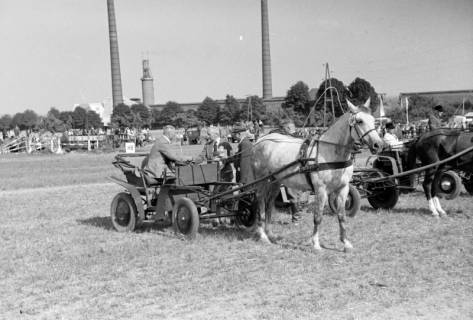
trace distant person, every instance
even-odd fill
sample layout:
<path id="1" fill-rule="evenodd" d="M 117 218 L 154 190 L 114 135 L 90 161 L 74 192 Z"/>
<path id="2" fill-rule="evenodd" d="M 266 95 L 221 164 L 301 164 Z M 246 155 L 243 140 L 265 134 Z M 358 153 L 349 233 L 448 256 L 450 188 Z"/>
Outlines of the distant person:
<path id="1" fill-rule="evenodd" d="M 151 177 L 158 178 L 162 176 L 163 169 L 167 166 L 173 173 L 176 164 L 179 165 L 185 164 L 186 161 L 192 161 L 192 157 L 178 155 L 171 147 L 171 141 L 176 137 L 176 130 L 174 126 L 168 125 L 163 128 L 163 134 L 157 137 L 148 156 L 146 156 L 142 163 L 142 169 L 146 172 L 153 176 Z"/>
<path id="2" fill-rule="evenodd" d="M 218 145 L 220 141 L 219 131 L 217 127 L 208 127 L 207 130 L 207 142 L 206 142 L 202 151 L 199 156 L 197 156 L 194 160 L 197 164 L 205 162 L 210 162 L 215 159 L 218 155 L 217 148 L 218 150 Z"/>
<path id="3" fill-rule="evenodd" d="M 428 120 L 428 125 L 430 130 L 433 130 L 441 127 L 442 125 L 441 117 L 442 117 L 444 111 L 442 105 L 436 105 L 431 113 L 429 113 Z"/>
<path id="4" fill-rule="evenodd" d="M 259 124 L 257 120 L 254 120 L 253 122 L 254 132 L 255 138 L 254 138 L 256 142 L 258 140 L 260 133 L 260 128 Z"/>
<path id="5" fill-rule="evenodd" d="M 239 127 L 235 127 L 233 131 L 234 136 L 239 143 L 235 160 L 236 177 L 236 181 L 241 184 L 248 184 L 254 181 L 255 178 L 251 163 L 252 151 L 253 146 L 250 140 L 250 136 L 251 134 L 248 129 Z"/>
<path id="6" fill-rule="evenodd" d="M 234 181 L 234 170 L 233 163 L 230 161 L 225 161 L 228 159 L 232 156 L 232 148 L 230 144 L 230 143 L 226 142 L 220 142 L 218 146 L 217 152 L 218 154 L 217 159 L 219 159 L 222 163 L 222 165 L 220 171 L 221 176 L 220 176 L 222 181 L 226 182 L 230 182 Z"/>
<path id="7" fill-rule="evenodd" d="M 384 135 L 383 139 L 386 144 L 392 148 L 393 147 L 397 147 L 401 145 L 402 143 L 398 138 L 396 134 L 395 133 L 396 128 L 392 122 L 388 122 L 385 126 L 386 131 Z"/>

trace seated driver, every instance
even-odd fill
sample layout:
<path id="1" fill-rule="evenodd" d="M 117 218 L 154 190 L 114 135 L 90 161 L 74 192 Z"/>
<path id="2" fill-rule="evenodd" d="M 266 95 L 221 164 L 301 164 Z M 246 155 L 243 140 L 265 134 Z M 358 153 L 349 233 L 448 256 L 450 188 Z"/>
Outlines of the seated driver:
<path id="1" fill-rule="evenodd" d="M 176 137 L 176 130 L 174 126 L 168 125 L 163 128 L 163 132 L 162 136 L 158 136 L 150 152 L 143 161 L 141 167 L 147 173 L 151 174 L 152 177 L 157 178 L 161 177 L 163 171 L 167 166 L 173 173 L 175 164 L 183 164 L 187 161 L 192 161 L 192 157 L 179 155 L 171 147 L 171 141 Z"/>

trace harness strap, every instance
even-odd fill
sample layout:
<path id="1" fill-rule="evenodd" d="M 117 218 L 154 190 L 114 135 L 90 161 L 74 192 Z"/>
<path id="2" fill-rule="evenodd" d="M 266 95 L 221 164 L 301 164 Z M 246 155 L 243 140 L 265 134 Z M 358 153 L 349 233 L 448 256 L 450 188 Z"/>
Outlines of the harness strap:
<path id="1" fill-rule="evenodd" d="M 313 139 L 308 138 L 303 141 L 303 142 L 299 151 L 299 156 L 298 160 L 302 163 L 306 163 L 307 162 L 303 159 L 307 159 L 308 150 L 311 145 L 313 146 L 310 150 L 309 154 L 311 153 L 313 149 L 315 144 L 313 140 Z M 310 174 L 310 172 L 305 172 L 305 174 L 307 182 L 311 188 L 312 191 L 315 192 L 315 189 L 311 181 Z M 317 149 L 317 154 L 318 152 L 318 147 Z M 318 139 L 317 142 L 318 144 Z"/>
<path id="2" fill-rule="evenodd" d="M 299 173 L 309 173 L 319 171 L 338 169 L 341 169 L 349 167 L 353 165 L 353 161 L 351 159 L 343 162 L 331 162 L 323 163 L 307 164 L 299 168 Z"/>

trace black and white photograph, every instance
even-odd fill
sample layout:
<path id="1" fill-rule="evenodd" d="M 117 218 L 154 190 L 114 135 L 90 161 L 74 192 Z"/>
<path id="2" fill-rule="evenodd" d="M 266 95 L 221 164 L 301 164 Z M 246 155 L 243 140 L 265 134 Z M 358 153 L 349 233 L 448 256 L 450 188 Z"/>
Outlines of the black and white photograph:
<path id="1" fill-rule="evenodd" d="M 218 319 L 463 320 L 473 319 L 473 0 L 239 0 L 0 0 L 0 94 L 0 219 L 0 319 L 112 319 Z"/>

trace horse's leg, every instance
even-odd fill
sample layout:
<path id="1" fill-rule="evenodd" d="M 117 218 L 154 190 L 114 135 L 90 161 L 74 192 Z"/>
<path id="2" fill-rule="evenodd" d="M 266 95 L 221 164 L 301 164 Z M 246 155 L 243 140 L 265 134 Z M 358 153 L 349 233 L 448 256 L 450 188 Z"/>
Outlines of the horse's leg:
<path id="1" fill-rule="evenodd" d="M 274 209 L 275 205 L 275 199 L 276 199 L 279 192 L 280 192 L 280 188 L 279 184 L 277 184 L 273 183 L 272 185 L 268 187 L 268 192 L 265 207 L 266 208 L 265 215 L 265 229 L 264 229 L 270 241 L 275 241 L 275 237 L 272 232 L 271 227 L 272 213 Z"/>
<path id="2" fill-rule="evenodd" d="M 433 194 L 432 186 L 436 169 L 434 167 L 433 169 L 429 169 L 425 171 L 425 174 L 423 184 L 423 189 L 429 205 L 429 208 L 433 216 L 438 217 L 439 213 L 436 207 L 435 201 L 432 196 Z"/>
<path id="3" fill-rule="evenodd" d="M 436 194 L 435 189 L 436 188 L 432 188 L 431 192 L 433 193 L 431 195 L 436 209 L 440 215 L 441 216 L 446 216 L 447 214 L 446 212 L 441 206 L 439 199 Z M 441 168 L 438 168 L 436 173 L 435 176 L 434 181 L 440 176 L 442 171 Z"/>
<path id="4" fill-rule="evenodd" d="M 437 210 L 441 217 L 442 216 L 446 216 L 447 214 L 447 212 L 442 208 L 438 197 L 436 196 L 435 196 L 431 199 L 433 199 Z"/>
<path id="5" fill-rule="evenodd" d="M 266 219 L 267 214 L 265 213 L 265 209 L 267 193 L 267 188 L 263 186 L 259 186 L 259 192 L 257 192 L 257 197 L 258 207 L 259 209 L 257 215 L 257 222 L 255 223 L 254 232 L 257 238 L 262 241 L 262 242 L 267 244 L 271 243 L 265 231 L 263 224 L 261 215 L 264 214 L 264 218 L 266 222 L 267 217 Z"/>
<path id="6" fill-rule="evenodd" d="M 346 236 L 346 222 L 345 203 L 348 194 L 349 186 L 347 185 L 340 189 L 337 195 L 335 200 L 335 204 L 338 220 L 339 222 L 340 240 L 344 245 L 344 252 L 348 253 L 354 248 Z"/>
<path id="7" fill-rule="evenodd" d="M 314 221 L 314 225 L 313 234 L 311 240 L 314 249 L 318 251 L 322 250 L 319 240 L 319 226 L 322 224 L 323 210 L 326 202 L 328 198 L 325 188 L 322 187 L 315 190 L 315 198 Z"/>

